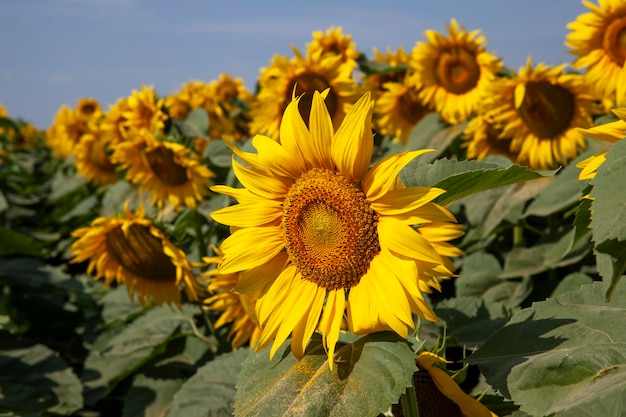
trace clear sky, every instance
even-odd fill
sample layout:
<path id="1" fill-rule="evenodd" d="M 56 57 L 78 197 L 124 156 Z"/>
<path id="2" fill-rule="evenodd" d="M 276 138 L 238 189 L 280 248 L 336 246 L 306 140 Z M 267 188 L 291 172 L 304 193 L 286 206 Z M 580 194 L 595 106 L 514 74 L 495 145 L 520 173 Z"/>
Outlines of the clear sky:
<path id="1" fill-rule="evenodd" d="M 488 50 L 502 58 L 506 66 L 518 69 L 530 54 L 535 62 L 542 61 L 553 65 L 572 62 L 572 58 L 564 44 L 568 23 L 587 10 L 579 0 L 407 0 L 403 1 L 327 0 L 301 2 L 293 0 L 236 1 L 216 0 L 3 0 L 0 9 L 0 100 L 11 116 L 20 117 L 42 128 L 48 128 L 62 103 L 74 107 L 79 97 L 94 97 L 105 108 L 143 84 L 154 86 L 161 96 L 177 91 L 185 81 L 193 80 L 212 81 L 223 72 L 242 78 L 249 89 L 253 90 L 260 68 L 267 66 L 274 54 L 292 56 L 290 44 L 304 50 L 314 30 L 324 30 L 333 25 L 342 27 L 344 33 L 351 34 L 358 50 L 372 56 L 372 46 L 382 50 L 401 46 L 410 51 L 428 28 L 443 32 L 447 21 L 454 17 L 469 30 L 482 29 L 488 43 Z"/>

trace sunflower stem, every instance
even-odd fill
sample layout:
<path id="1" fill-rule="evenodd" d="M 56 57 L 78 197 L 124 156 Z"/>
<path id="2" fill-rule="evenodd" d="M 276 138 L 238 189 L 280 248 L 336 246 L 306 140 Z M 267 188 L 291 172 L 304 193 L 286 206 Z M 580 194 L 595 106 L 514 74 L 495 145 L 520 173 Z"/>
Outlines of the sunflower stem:
<path id="1" fill-rule="evenodd" d="M 514 226 L 513 231 L 513 247 L 520 247 L 524 245 L 524 239 L 523 235 L 524 229 L 522 225 L 519 224 Z"/>
<path id="2" fill-rule="evenodd" d="M 419 413 L 417 400 L 415 390 L 415 388 L 411 386 L 402 394 L 400 399 L 403 411 L 405 417 L 419 417 Z"/>

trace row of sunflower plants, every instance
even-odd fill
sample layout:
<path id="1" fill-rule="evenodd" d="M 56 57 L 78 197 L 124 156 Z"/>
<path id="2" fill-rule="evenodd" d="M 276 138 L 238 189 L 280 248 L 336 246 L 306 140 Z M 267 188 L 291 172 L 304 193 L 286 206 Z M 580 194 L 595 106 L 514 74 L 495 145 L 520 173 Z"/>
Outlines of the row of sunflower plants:
<path id="1" fill-rule="evenodd" d="M 247 92 L 242 81 L 223 74 L 213 82 L 192 81 L 165 97 L 145 85 L 104 110 L 95 99 L 81 99 L 74 108 L 62 106 L 49 130 L 41 132 L 25 121 L 0 114 L 0 411 L 1 415 L 244 416 L 379 416 L 621 416 L 624 408 L 626 350 L 624 346 L 626 239 L 623 190 L 626 114 L 620 108 L 619 75 L 603 83 L 593 82 L 598 65 L 583 57 L 595 43 L 600 16 L 604 25 L 622 24 L 612 2 L 578 18 L 566 43 L 579 58 L 572 65 L 589 67 L 585 74 L 530 61 L 516 73 L 487 51 L 485 37 L 451 20 L 447 35 L 429 30 L 408 54 L 403 48 L 367 57 L 339 27 L 315 33 L 304 54 L 294 47 L 292 57 L 275 56 L 259 76 L 255 93 Z M 620 67 L 618 30 L 610 32 L 605 61 Z"/>

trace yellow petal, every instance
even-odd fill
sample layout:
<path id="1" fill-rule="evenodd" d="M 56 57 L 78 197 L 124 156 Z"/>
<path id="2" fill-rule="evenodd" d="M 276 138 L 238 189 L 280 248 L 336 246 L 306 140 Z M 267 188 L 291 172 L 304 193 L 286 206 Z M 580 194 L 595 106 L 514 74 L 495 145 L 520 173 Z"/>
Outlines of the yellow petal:
<path id="1" fill-rule="evenodd" d="M 329 291 L 326 303 L 319 324 L 320 330 L 322 334 L 324 346 L 327 351 L 329 364 L 331 370 L 333 369 L 335 348 L 339 337 L 339 332 L 345 309 L 345 292 L 343 288 L 333 291 Z"/>
<path id="2" fill-rule="evenodd" d="M 254 227 L 266 225 L 280 220 L 282 216 L 282 204 L 273 200 L 264 200 L 251 204 L 239 204 L 223 208 L 212 212 L 211 217 L 218 222 L 227 225 L 233 225 L 239 227 Z"/>
<path id="3" fill-rule="evenodd" d="M 252 193 L 264 198 L 271 199 L 282 200 L 288 191 L 289 190 L 289 186 L 277 178 L 273 176 L 254 170 L 245 166 L 234 160 L 232 166 L 236 176 L 243 185 Z"/>
<path id="4" fill-rule="evenodd" d="M 280 142 L 287 152 L 293 159 L 293 164 L 298 167 L 303 167 L 304 171 L 312 167 L 309 165 L 300 145 L 301 141 L 311 141 L 310 134 L 305 125 L 298 110 L 299 97 L 289 103 L 283 115 L 280 127 Z"/>
<path id="5" fill-rule="evenodd" d="M 455 403 L 456 403 L 463 415 L 475 417 L 497 417 L 497 415 L 493 413 L 483 405 L 475 399 L 462 391 L 455 381 L 443 370 L 436 367 L 430 367 L 428 371 L 439 391 Z"/>
<path id="6" fill-rule="evenodd" d="M 297 162 L 303 162 L 289 154 L 283 146 L 275 141 L 265 136 L 257 135 L 252 140 L 253 146 L 257 149 L 260 163 L 262 164 L 274 174 L 280 175 L 286 177 L 296 179 L 303 173 L 305 169 L 304 165 L 298 165 Z"/>
<path id="7" fill-rule="evenodd" d="M 440 257 L 428 242 L 417 232 L 408 226 L 396 219 L 387 217 L 380 217 L 378 225 L 378 231 L 381 246 L 387 248 L 391 251 L 406 257 L 435 264 L 441 264 L 442 262 Z"/>
<path id="8" fill-rule="evenodd" d="M 253 293 L 264 290 L 266 286 L 273 282 L 285 268 L 288 260 L 288 254 L 285 252 L 279 252 L 274 258 L 254 268 L 241 272 L 238 278 L 237 283 L 233 289 L 233 292 L 244 294 Z"/>
<path id="9" fill-rule="evenodd" d="M 266 226 L 264 227 L 258 227 L 244 228 L 236 231 L 232 234 L 222 243 L 221 248 L 224 254 L 222 261 L 219 266 L 220 273 L 226 274 L 250 269 L 258 266 L 268 261 L 278 254 L 284 247 L 284 240 L 282 234 L 282 229 L 278 226 Z"/>
<path id="10" fill-rule="evenodd" d="M 319 92 L 315 91 L 313 95 L 309 124 L 309 128 L 311 136 L 311 148 L 317 167 L 322 167 L 331 170 L 334 168 L 331 156 L 331 149 L 333 137 L 333 126 L 331 118 L 323 99 Z"/>
<path id="11" fill-rule="evenodd" d="M 271 314 L 284 299 L 292 284 L 295 280 L 300 279 L 301 275 L 297 271 L 296 267 L 292 265 L 289 265 L 281 272 L 267 291 L 257 302 L 256 307 L 256 312 L 259 322 L 265 333 L 266 324 L 270 318 Z"/>
<path id="12" fill-rule="evenodd" d="M 423 187 L 410 187 L 408 188 L 398 189 L 390 191 L 375 201 L 370 204 L 371 208 L 378 213 L 384 215 L 393 215 L 406 213 L 416 209 L 431 201 L 440 195 L 444 194 L 445 190 L 437 188 Z"/>
<path id="13" fill-rule="evenodd" d="M 310 308 L 308 314 L 303 317 L 293 330 L 291 348 L 292 348 L 292 352 L 296 358 L 302 358 L 309 341 L 318 324 L 320 315 L 323 307 L 326 294 L 326 289 L 316 285 L 314 298 Z"/>

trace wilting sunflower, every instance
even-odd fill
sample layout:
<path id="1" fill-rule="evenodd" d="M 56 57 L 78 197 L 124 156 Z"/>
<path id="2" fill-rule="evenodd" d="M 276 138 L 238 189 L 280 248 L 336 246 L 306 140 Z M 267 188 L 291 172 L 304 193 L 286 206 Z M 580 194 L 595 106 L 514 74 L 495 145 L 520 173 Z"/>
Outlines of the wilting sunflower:
<path id="1" fill-rule="evenodd" d="M 483 115 L 479 114 L 470 120 L 464 132 L 462 138 L 466 141 L 461 145 L 467 149 L 467 159 L 480 161 L 490 155 L 501 155 L 505 156 L 515 163 L 517 160 L 517 153 L 511 152 L 511 138 L 502 138 L 502 130 L 497 127 L 494 123 L 489 122 L 487 118 Z"/>
<path id="2" fill-rule="evenodd" d="M 120 165 L 120 169 L 127 169 L 126 178 L 130 183 L 139 184 L 139 190 L 149 192 L 151 203 L 161 207 L 168 201 L 177 209 L 184 205 L 193 209 L 208 193 L 208 187 L 214 174 L 211 170 L 201 164 L 198 158 L 194 156 L 188 148 L 175 142 L 161 141 L 148 133 L 133 140 L 129 140 L 116 145 L 111 156 L 111 161 Z"/>
<path id="3" fill-rule="evenodd" d="M 126 108 L 122 114 L 124 119 L 123 126 L 126 130 L 128 135 L 133 136 L 142 135 L 147 132 L 152 133 L 158 132 L 162 134 L 167 116 L 162 109 L 164 105 L 164 99 L 158 99 L 153 87 L 141 86 L 141 91 L 133 90 L 131 95 L 126 99 Z"/>
<path id="4" fill-rule="evenodd" d="M 89 132 L 82 135 L 75 149 L 74 153 L 76 157 L 75 162 L 77 173 L 83 176 L 97 184 L 105 185 L 117 182 L 117 166 L 110 161 L 111 154 L 110 145 L 106 135 L 102 135 L 101 127 L 97 126 L 91 128 Z"/>
<path id="5" fill-rule="evenodd" d="M 530 58 L 525 67 L 521 68 L 517 76 L 510 79 L 504 78 L 492 84 L 490 93 L 486 95 L 485 100 L 492 109 L 486 113 L 502 130 L 501 138 L 512 138 L 510 151 L 518 153 L 517 163 L 528 165 L 532 169 L 552 169 L 560 165 L 566 165 L 568 161 L 576 157 L 581 149 L 585 147 L 584 139 L 577 129 L 589 127 L 592 123 L 591 116 L 593 98 L 589 93 L 588 86 L 581 75 L 568 73 L 564 73 L 564 66 L 552 67 L 539 63 L 534 70 Z"/>
<path id="6" fill-rule="evenodd" d="M 263 69 L 259 79 L 259 92 L 252 105 L 250 130 L 250 134 L 265 134 L 278 140 L 280 135 L 280 126 L 284 111 L 294 95 L 299 96 L 304 95 L 300 102 L 300 111 L 305 123 L 308 123 L 313 92 L 329 89 L 326 101 L 333 125 L 337 128 L 345 116 L 346 107 L 352 103 L 355 97 L 356 89 L 355 83 L 352 77 L 352 68 L 343 62 L 341 56 L 337 55 L 322 54 L 321 50 L 303 57 L 297 49 L 293 48 L 295 57 L 290 59 L 276 55 L 270 67 Z"/>
<path id="7" fill-rule="evenodd" d="M 428 417 L 433 416 L 460 417 L 498 417 L 474 398 L 463 391 L 449 374 L 439 366 L 445 365 L 447 361 L 443 358 L 430 352 L 421 352 L 416 360 L 418 371 L 413 374 L 413 389 L 415 390 L 420 416 Z M 396 405 L 391 409 L 395 411 Z"/>
<path id="8" fill-rule="evenodd" d="M 592 11 L 579 15 L 575 22 L 568 23 L 568 27 L 572 32 L 567 35 L 565 45 L 572 49 L 569 52 L 578 56 L 572 64 L 576 69 L 586 68 L 585 76 L 598 98 L 613 100 L 619 106 L 626 104 L 626 73 L 623 68 L 626 60 L 626 3 L 622 0 L 600 0 L 598 6 L 588 1 L 582 2 Z"/>
<path id="9" fill-rule="evenodd" d="M 413 75 L 416 86 L 421 89 L 420 96 L 424 102 L 435 108 L 444 120 L 452 124 L 458 123 L 468 119 L 477 109 L 487 86 L 491 83 L 502 68 L 501 60 L 486 51 L 486 42 L 479 30 L 468 32 L 453 19 L 447 26 L 449 37 L 432 30 L 425 31 L 426 42 L 418 42 L 412 52 L 412 56 L 417 70 Z"/>
<path id="10" fill-rule="evenodd" d="M 359 52 L 356 50 L 356 46 L 352 39 L 351 35 L 343 35 L 341 27 L 329 27 L 326 32 L 317 31 L 312 33 L 313 41 L 307 45 L 307 55 L 313 55 L 321 52 L 322 56 L 325 54 L 340 55 L 343 62 L 349 64 L 353 69 L 357 67 L 356 60 L 359 56 Z"/>
<path id="11" fill-rule="evenodd" d="M 219 272 L 216 267 L 202 274 L 206 278 L 207 290 L 211 295 L 204 300 L 203 308 L 210 311 L 221 312 L 220 318 L 214 323 L 216 329 L 228 324 L 233 323 L 228 336 L 233 349 L 237 349 L 248 341 L 250 346 L 254 346 L 258 340 L 261 332 L 255 312 L 255 304 L 258 299 L 260 290 L 250 294 L 242 294 L 234 292 L 240 274 L 244 274 L 248 272 L 239 272 L 223 274 Z M 202 259 L 208 265 L 217 265 L 222 259 L 221 251 L 216 250 L 216 256 Z"/>
<path id="12" fill-rule="evenodd" d="M 414 326 L 413 313 L 431 320 L 438 320 L 418 289 L 418 280 L 454 275 L 440 254 L 415 227 L 436 221 L 453 222 L 455 218 L 445 209 L 431 201 L 445 190 L 425 187 L 404 188 L 398 181 L 398 172 L 410 161 L 428 150 L 399 153 L 385 158 L 369 169 L 373 148 L 371 125 L 373 103 L 368 92 L 352 107 L 338 130 L 334 131 L 329 112 L 320 93 L 315 91 L 312 98 L 309 128 L 305 124 L 299 112 L 300 96 L 289 104 L 282 119 L 280 143 L 259 134 L 251 141 L 258 153 L 245 153 L 233 147 L 233 151 L 244 163 L 233 160 L 234 173 L 245 188 L 214 186 L 211 190 L 235 197 L 240 204 L 212 212 L 214 220 L 231 226 L 232 233 L 221 245 L 224 256 L 217 270 L 225 274 L 258 268 L 256 272 L 239 276 L 237 291 L 247 294 L 260 288 L 264 290 L 256 305 L 256 311 L 262 330 L 258 348 L 264 348 L 274 341 L 270 357 L 292 333 L 291 349 L 296 357 L 301 357 L 315 328 L 321 333 L 331 367 L 341 325 L 347 310 L 347 325 L 354 334 L 391 330 L 407 338 L 408 328 Z"/>
<path id="13" fill-rule="evenodd" d="M 88 269 L 89 275 L 94 273 L 97 279 L 103 277 L 107 286 L 114 281 L 126 285 L 131 300 L 137 298 L 141 304 L 146 304 L 151 299 L 157 304 L 167 303 L 181 304 L 181 288 L 190 300 L 196 301 L 201 288 L 192 275 L 191 266 L 184 252 L 170 241 L 164 233 L 145 217 L 142 207 L 133 214 L 126 205 L 123 217 L 100 217 L 94 220 L 90 226 L 76 230 L 72 235 L 77 238 L 71 248 L 75 256 L 70 262 L 75 263 L 89 260 Z"/>
<path id="14" fill-rule="evenodd" d="M 406 81 L 402 83 L 388 82 L 383 85 L 384 90 L 376 101 L 374 112 L 375 121 L 374 126 L 381 134 L 393 137 L 395 142 L 400 141 L 406 145 L 409 135 L 414 127 L 424 116 L 430 112 L 428 106 L 424 105 L 414 85 Z"/>
<path id="15" fill-rule="evenodd" d="M 626 108 L 612 109 L 612 111 L 620 120 L 600 125 L 587 129 L 578 129 L 583 136 L 595 139 L 606 141 L 610 143 L 614 143 L 626 137 Z M 606 155 L 609 150 L 604 150 L 578 163 L 576 166 L 582 170 L 578 177 L 581 180 L 593 179 L 596 175 L 598 169 L 606 159 Z"/>

